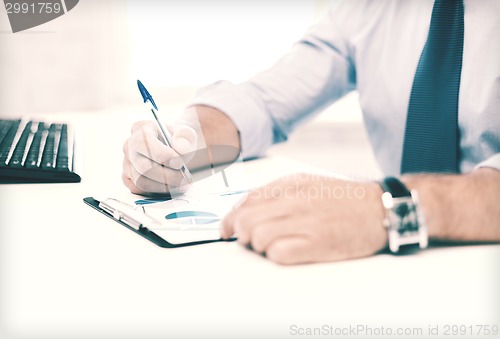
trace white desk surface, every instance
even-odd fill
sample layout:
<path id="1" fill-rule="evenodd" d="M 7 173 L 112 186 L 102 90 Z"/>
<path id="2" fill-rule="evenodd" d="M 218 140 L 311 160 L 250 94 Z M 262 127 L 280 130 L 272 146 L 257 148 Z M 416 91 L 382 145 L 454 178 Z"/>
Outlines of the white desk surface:
<path id="1" fill-rule="evenodd" d="M 438 325 L 443 338 L 445 325 L 500 325 L 499 261 L 500 245 L 492 245 L 431 248 L 414 256 L 398 257 L 384 254 L 369 258 L 336 263 L 293 266 L 280 266 L 234 243 L 219 243 L 176 249 L 160 248 L 86 206 L 81 198 L 92 195 L 98 189 L 125 190 L 121 183 L 122 144 L 134 119 L 125 112 L 91 112 L 71 115 L 55 115 L 53 119 L 70 121 L 82 132 L 84 149 L 80 149 L 84 163 L 83 181 L 76 184 L 0 185 L 0 337 L 59 338 L 181 338 L 205 337 L 224 338 L 277 338 L 296 337 L 294 330 L 327 326 L 342 328 L 366 326 L 373 330 L 419 328 L 423 331 L 419 338 L 428 337 L 428 327 Z M 351 333 L 343 337 L 362 337 L 365 332 Z"/>

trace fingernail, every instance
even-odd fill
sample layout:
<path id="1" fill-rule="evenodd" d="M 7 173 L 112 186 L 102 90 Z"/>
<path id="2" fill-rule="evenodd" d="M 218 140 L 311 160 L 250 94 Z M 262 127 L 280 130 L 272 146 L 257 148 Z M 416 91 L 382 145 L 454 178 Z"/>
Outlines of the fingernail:
<path id="1" fill-rule="evenodd" d="M 222 239 L 226 239 L 227 238 L 227 234 L 224 228 L 221 228 L 220 231 L 220 235 Z"/>
<path id="2" fill-rule="evenodd" d="M 183 161 L 181 157 L 176 157 L 169 160 L 166 165 L 171 168 L 174 169 L 179 169 L 182 167 L 183 163 Z"/>

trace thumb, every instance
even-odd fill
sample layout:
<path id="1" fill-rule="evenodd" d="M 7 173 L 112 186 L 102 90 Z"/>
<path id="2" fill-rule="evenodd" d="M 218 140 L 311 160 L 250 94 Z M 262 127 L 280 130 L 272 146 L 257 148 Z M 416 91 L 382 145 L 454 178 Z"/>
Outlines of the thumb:
<path id="1" fill-rule="evenodd" d="M 192 128 L 186 125 L 169 125 L 168 127 L 172 135 L 172 147 L 177 153 L 182 154 L 186 154 L 195 151 L 197 146 L 198 138 L 196 131 Z"/>

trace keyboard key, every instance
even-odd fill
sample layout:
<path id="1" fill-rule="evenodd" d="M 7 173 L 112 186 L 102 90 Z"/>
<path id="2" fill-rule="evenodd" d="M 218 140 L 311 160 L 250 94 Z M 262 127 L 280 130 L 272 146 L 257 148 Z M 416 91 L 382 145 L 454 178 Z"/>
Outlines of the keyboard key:
<path id="1" fill-rule="evenodd" d="M 68 144 L 68 134 L 67 125 L 63 125 L 61 128 L 60 139 L 59 143 L 57 161 L 56 168 L 59 170 L 69 170 Z"/>
<path id="2" fill-rule="evenodd" d="M 0 145 L 2 144 L 4 139 L 13 125 L 19 122 L 20 121 L 8 120 L 0 120 Z"/>
<path id="3" fill-rule="evenodd" d="M 20 120 L 16 120 L 6 126 L 0 147 L 0 166 L 4 165 L 3 166 L 7 165 L 7 159 L 9 155 L 14 140 L 18 129 L 20 124 Z"/>
<path id="4" fill-rule="evenodd" d="M 43 123 L 39 123 L 37 131 L 34 136 L 24 165 L 28 168 L 35 168 L 39 167 L 41 160 L 40 156 L 41 148 L 41 144 L 44 132 L 46 133 L 46 128 Z"/>
<path id="5" fill-rule="evenodd" d="M 54 157 L 56 154 L 56 150 L 55 152 L 54 147 L 56 143 L 56 128 L 57 128 L 55 124 L 52 124 L 49 129 L 48 134 L 43 152 L 42 163 L 41 167 L 45 169 L 53 169 L 55 168 L 55 164 Z"/>
<path id="6" fill-rule="evenodd" d="M 31 134 L 31 130 L 32 122 L 28 122 L 25 127 L 15 147 L 15 149 L 9 162 L 8 165 L 12 167 L 22 167 L 23 165 L 23 159 L 26 152 L 26 147 L 29 136 Z"/>

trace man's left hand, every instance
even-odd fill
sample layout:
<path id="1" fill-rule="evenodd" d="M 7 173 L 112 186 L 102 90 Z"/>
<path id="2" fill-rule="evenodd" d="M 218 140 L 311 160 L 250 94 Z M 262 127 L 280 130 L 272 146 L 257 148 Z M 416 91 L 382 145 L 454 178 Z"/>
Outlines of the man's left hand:
<path id="1" fill-rule="evenodd" d="M 291 264 L 315 262 L 335 261 L 368 256 L 380 251 L 387 245 L 387 232 L 383 225 L 384 211 L 381 200 L 382 189 L 375 183 L 363 183 L 305 174 L 281 179 L 251 192 L 244 202 L 226 216 L 222 223 L 221 236 L 226 239 L 234 234 L 238 237 L 238 242 L 280 264 Z"/>

